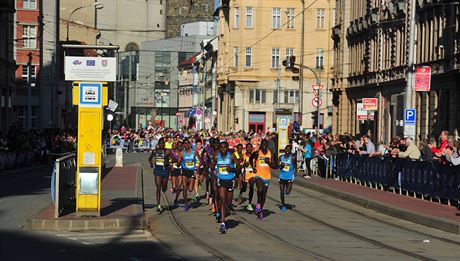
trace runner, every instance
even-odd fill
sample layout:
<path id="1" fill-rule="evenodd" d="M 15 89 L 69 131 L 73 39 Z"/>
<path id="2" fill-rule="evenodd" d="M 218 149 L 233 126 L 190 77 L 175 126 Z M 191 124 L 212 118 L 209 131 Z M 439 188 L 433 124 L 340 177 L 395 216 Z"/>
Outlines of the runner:
<path id="1" fill-rule="evenodd" d="M 256 174 L 255 179 L 255 183 L 257 187 L 257 198 L 256 213 L 259 220 L 263 220 L 263 209 L 266 198 L 267 193 L 271 176 L 270 168 L 275 169 L 277 167 L 275 158 L 268 149 L 267 145 L 267 140 L 263 139 L 261 142 L 259 150 L 253 154 L 253 160 L 255 160 L 255 167 L 254 171 Z"/>
<path id="2" fill-rule="evenodd" d="M 182 168 L 182 172 L 180 176 L 179 189 L 183 191 L 184 206 L 184 210 L 187 212 L 189 209 L 187 193 L 193 191 L 193 186 L 195 182 L 196 161 L 195 154 L 194 150 L 192 150 L 190 142 L 187 138 L 183 141 L 184 150 L 179 152 L 178 163 Z M 176 195 L 175 203 L 176 202 L 180 193 L 178 192 Z"/>
<path id="3" fill-rule="evenodd" d="M 216 169 L 217 175 L 217 185 L 218 193 L 217 208 L 220 214 L 220 221 L 221 223 L 219 231 L 222 233 L 227 233 L 227 228 L 225 222 L 226 210 L 231 208 L 232 201 L 233 197 L 233 192 L 235 173 L 238 169 L 236 167 L 236 160 L 234 155 L 229 152 L 228 146 L 228 142 L 222 142 L 219 146 L 219 152 L 213 164 Z"/>
<path id="4" fill-rule="evenodd" d="M 207 171 L 208 169 L 207 178 L 209 183 L 207 183 L 207 191 L 209 187 L 209 198 L 208 196 L 209 203 L 212 207 L 212 213 L 216 215 L 216 219 L 220 218 L 219 217 L 219 213 L 215 210 L 217 210 L 216 202 L 217 204 L 217 183 L 216 170 L 214 165 L 213 164 L 217 158 L 218 157 L 219 149 L 219 140 L 216 138 L 211 140 L 211 146 L 209 147 L 209 151 L 206 151 L 206 158 L 208 163 Z"/>
<path id="5" fill-rule="evenodd" d="M 254 179 L 255 175 L 253 171 L 254 168 L 252 159 L 253 149 L 252 144 L 248 143 L 246 146 L 246 150 L 244 154 L 243 155 L 243 164 L 244 170 L 243 168 L 242 186 L 240 192 L 240 196 L 242 199 L 242 194 L 247 191 L 246 190 L 249 185 L 248 204 L 246 208 L 249 212 L 255 211 L 254 210 L 252 204 L 253 195 L 254 191 Z"/>
<path id="6" fill-rule="evenodd" d="M 152 152 L 149 158 L 150 165 L 154 170 L 155 181 L 156 189 L 157 212 L 162 213 L 163 209 L 160 203 L 161 199 L 161 191 L 166 192 L 167 188 L 168 177 L 168 173 L 167 168 L 169 164 L 167 154 L 165 147 L 165 142 L 162 137 L 158 142 L 157 147 Z"/>
<path id="7" fill-rule="evenodd" d="M 178 191 L 178 187 L 180 187 L 180 181 L 179 177 L 181 173 L 181 166 L 178 161 L 179 161 L 179 155 L 182 150 L 182 144 L 179 140 L 179 142 L 173 144 L 169 154 L 169 159 L 171 163 L 172 164 L 170 168 L 171 174 L 171 185 L 172 183 L 171 193 L 177 193 Z M 178 203 L 176 201 L 175 200 L 174 204 Z M 177 200 L 177 194 L 176 196 L 176 200 Z"/>
<path id="8" fill-rule="evenodd" d="M 295 177 L 295 173 L 297 173 L 297 160 L 295 154 L 291 154 L 291 145 L 287 145 L 285 148 L 285 153 L 279 157 L 279 167 L 280 171 L 279 178 L 280 194 L 281 206 L 281 210 L 283 213 L 286 212 L 285 195 L 289 195 L 292 189 L 292 185 Z"/>
<path id="9" fill-rule="evenodd" d="M 233 153 L 235 157 L 236 161 L 237 167 L 242 170 L 243 168 L 243 146 L 242 144 L 238 144 L 237 143 L 235 152 Z M 235 173 L 236 175 L 236 180 L 234 190 L 235 188 L 235 190 L 239 188 L 240 190 L 239 196 L 236 201 L 240 204 L 242 203 L 242 197 L 241 193 L 242 187 L 242 177 L 241 172 Z"/>
<path id="10" fill-rule="evenodd" d="M 195 194 L 196 192 L 195 199 L 198 204 L 201 198 L 199 191 L 203 182 L 205 177 L 203 159 L 203 154 L 202 141 L 200 140 L 196 140 L 195 154 L 196 162 L 196 169 L 195 190 Z"/>

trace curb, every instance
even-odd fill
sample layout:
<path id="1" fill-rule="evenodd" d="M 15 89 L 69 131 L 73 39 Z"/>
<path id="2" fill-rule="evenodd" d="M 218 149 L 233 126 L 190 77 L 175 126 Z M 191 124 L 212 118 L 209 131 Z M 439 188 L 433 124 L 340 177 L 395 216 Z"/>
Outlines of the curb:
<path id="1" fill-rule="evenodd" d="M 144 230 L 148 228 L 148 223 L 143 211 L 144 202 L 143 201 L 142 178 L 143 173 L 141 168 L 138 164 L 137 169 L 137 173 L 136 177 L 137 179 L 135 191 L 138 198 L 142 200 L 142 204 L 136 204 L 135 209 L 137 214 L 129 218 L 99 218 L 91 217 L 93 218 L 63 219 L 50 219 L 32 218 L 27 221 L 27 226 L 30 230 L 37 231 L 98 231 L 117 230 L 140 229 Z"/>
<path id="2" fill-rule="evenodd" d="M 97 220 L 93 219 L 83 220 L 69 220 L 47 219 L 29 219 L 27 223 L 28 228 L 34 231 L 101 231 L 111 230 L 134 229 L 144 229 L 147 227 L 147 223 L 142 213 L 142 217 L 136 217 L 129 219 L 102 219 Z"/>
<path id="3" fill-rule="evenodd" d="M 359 197 L 355 195 L 323 186 L 303 181 L 295 181 L 296 184 L 302 187 L 320 192 L 340 199 L 345 200 L 369 209 L 388 215 L 408 221 L 448 232 L 455 234 L 460 234 L 460 223 L 454 222 L 441 218 L 434 217 L 409 211 L 379 202 Z"/>

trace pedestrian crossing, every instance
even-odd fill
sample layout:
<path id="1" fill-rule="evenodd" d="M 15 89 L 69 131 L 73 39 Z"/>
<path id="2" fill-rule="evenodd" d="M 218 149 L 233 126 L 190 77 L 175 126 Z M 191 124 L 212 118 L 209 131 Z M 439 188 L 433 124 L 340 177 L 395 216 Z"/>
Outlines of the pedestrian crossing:
<path id="1" fill-rule="evenodd" d="M 85 245 L 98 245 L 120 243 L 150 242 L 158 242 L 158 240 L 153 237 L 149 231 L 141 230 L 131 230 L 129 231 L 117 231 L 103 232 L 99 231 L 65 232 L 46 232 L 50 235 L 78 242 Z"/>

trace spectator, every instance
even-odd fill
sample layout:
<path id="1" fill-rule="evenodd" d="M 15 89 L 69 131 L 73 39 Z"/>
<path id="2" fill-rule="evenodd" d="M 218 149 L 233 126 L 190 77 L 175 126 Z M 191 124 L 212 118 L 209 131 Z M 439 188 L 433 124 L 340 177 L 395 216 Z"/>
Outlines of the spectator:
<path id="1" fill-rule="evenodd" d="M 366 150 L 364 150 L 360 151 L 360 154 L 364 154 L 371 155 L 374 153 L 375 153 L 375 146 L 368 135 L 363 135 L 363 142 L 366 147 Z"/>
<path id="2" fill-rule="evenodd" d="M 439 148 L 437 148 L 432 144 L 429 145 L 429 146 L 431 150 L 435 155 L 439 157 L 443 155 L 442 154 L 443 150 L 447 148 L 448 144 L 448 138 L 449 132 L 447 131 L 442 131 L 440 135 L 440 142 L 441 144 Z"/>
<path id="3" fill-rule="evenodd" d="M 421 155 L 420 151 L 414 143 L 412 139 L 408 137 L 404 140 L 402 140 L 402 143 L 408 148 L 404 151 L 399 151 L 399 149 L 394 149 L 397 150 L 398 157 L 403 158 L 408 158 L 414 160 L 419 160 Z"/>
<path id="4" fill-rule="evenodd" d="M 443 150 L 443 154 L 447 156 L 445 157 L 450 161 L 452 165 L 456 166 L 460 165 L 460 141 L 453 141 L 453 142 L 452 146 L 448 146 L 447 148 Z"/>
<path id="5" fill-rule="evenodd" d="M 421 159 L 424 161 L 431 161 L 433 160 L 435 155 L 434 154 L 429 146 L 429 142 L 428 139 L 424 139 L 421 143 Z"/>

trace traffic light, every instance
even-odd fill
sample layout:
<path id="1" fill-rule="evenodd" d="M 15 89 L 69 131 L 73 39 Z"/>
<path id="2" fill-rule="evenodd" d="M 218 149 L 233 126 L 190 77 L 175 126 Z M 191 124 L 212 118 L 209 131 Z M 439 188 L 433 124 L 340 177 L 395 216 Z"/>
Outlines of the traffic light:
<path id="1" fill-rule="evenodd" d="M 296 57 L 294 56 L 289 56 L 288 58 L 282 61 L 282 65 L 288 69 L 294 70 L 292 69 L 294 69 Z"/>

